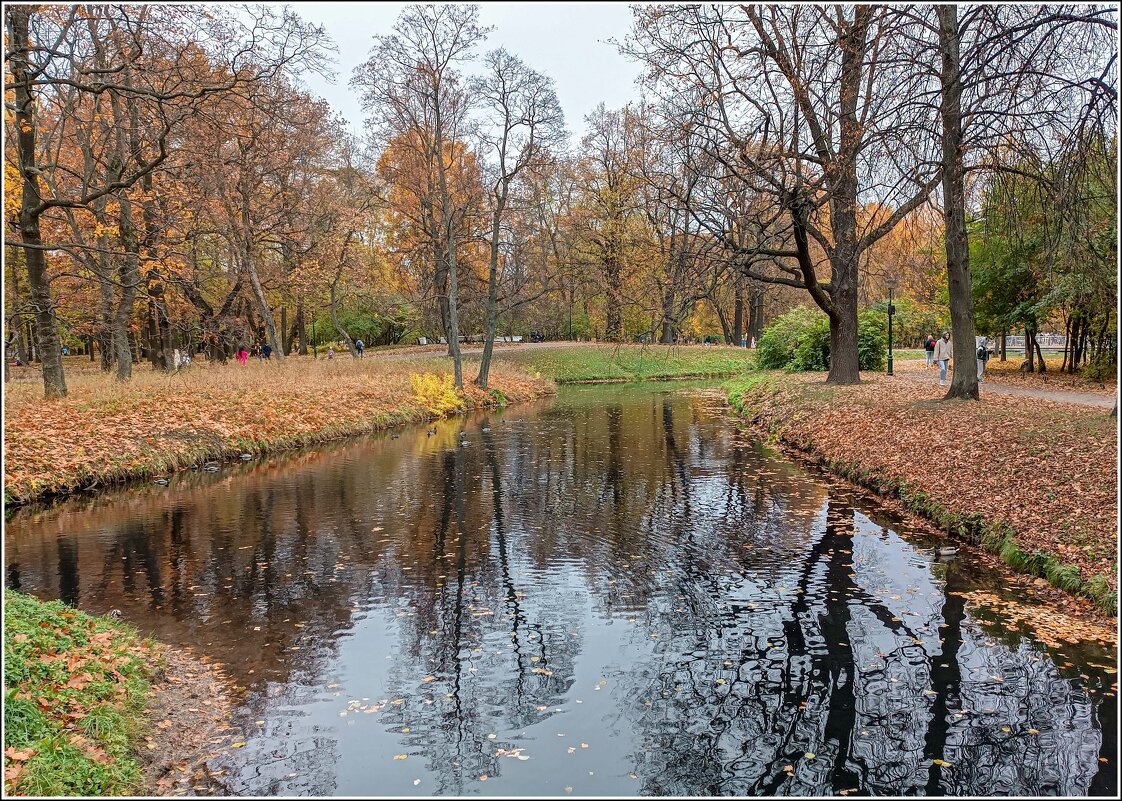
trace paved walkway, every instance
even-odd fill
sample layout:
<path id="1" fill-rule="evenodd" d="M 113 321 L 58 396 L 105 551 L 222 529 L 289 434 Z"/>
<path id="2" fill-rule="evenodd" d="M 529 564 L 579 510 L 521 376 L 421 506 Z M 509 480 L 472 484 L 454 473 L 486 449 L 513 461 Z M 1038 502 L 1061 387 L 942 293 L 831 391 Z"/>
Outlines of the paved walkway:
<path id="1" fill-rule="evenodd" d="M 1033 387 L 1018 386 L 999 380 L 987 379 L 980 384 L 980 394 L 985 395 L 990 393 L 1032 398 L 1068 404 L 1090 406 L 1107 409 L 1114 408 L 1116 400 L 1114 395 L 1063 390 L 1050 390 Z M 903 369 L 895 369 L 896 377 L 915 383 L 937 385 L 937 373 L 934 368 L 924 369 L 922 360 L 916 360 L 917 369 L 910 369 L 910 364 Z"/>

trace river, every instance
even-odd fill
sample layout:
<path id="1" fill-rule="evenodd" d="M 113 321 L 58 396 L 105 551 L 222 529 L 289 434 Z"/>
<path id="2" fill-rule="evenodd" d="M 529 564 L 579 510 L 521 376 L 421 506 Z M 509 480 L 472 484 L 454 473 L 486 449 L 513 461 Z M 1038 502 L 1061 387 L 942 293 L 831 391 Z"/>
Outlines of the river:
<path id="1" fill-rule="evenodd" d="M 1097 643 L 1047 644 L 995 612 L 979 612 L 963 595 L 974 589 L 999 592 L 1003 580 L 964 553 L 949 559 L 932 552 L 933 542 L 826 474 L 794 464 L 739 430 L 712 384 L 566 387 L 546 401 L 420 426 L 171 479 L 169 486 L 137 485 L 7 514 L 6 585 L 102 614 L 115 607 L 145 634 L 210 655 L 240 685 L 237 722 L 246 743 L 211 760 L 229 792 L 243 794 L 725 795 L 914 794 L 967 795 L 1113 795 L 1117 789 L 1114 654 Z"/>

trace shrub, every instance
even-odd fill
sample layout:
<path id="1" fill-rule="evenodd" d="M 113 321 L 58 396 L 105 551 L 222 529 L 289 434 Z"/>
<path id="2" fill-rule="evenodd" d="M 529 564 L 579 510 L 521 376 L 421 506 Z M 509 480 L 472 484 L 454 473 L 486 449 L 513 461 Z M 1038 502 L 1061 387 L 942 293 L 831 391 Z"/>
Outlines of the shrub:
<path id="1" fill-rule="evenodd" d="M 806 306 L 799 306 L 776 318 L 762 334 L 757 344 L 757 362 L 760 367 L 766 369 L 781 369 L 787 367 L 795 357 L 795 352 L 800 342 L 811 330 L 819 320 L 826 321 L 822 313 Z"/>
<path id="2" fill-rule="evenodd" d="M 860 370 L 880 370 L 884 368 L 886 363 L 887 341 L 887 323 L 886 316 L 875 309 L 869 308 L 858 313 L 858 346 L 859 366 Z"/>
<path id="3" fill-rule="evenodd" d="M 802 305 L 780 316 L 765 331 L 758 342 L 757 359 L 760 367 L 767 369 L 786 369 L 794 371 L 824 371 L 830 368 L 830 331 L 828 318 L 816 310 Z M 887 345 L 886 320 L 875 308 L 861 310 L 858 315 L 858 346 L 859 368 L 863 370 L 881 370 L 885 365 Z"/>
<path id="4" fill-rule="evenodd" d="M 410 374 L 414 400 L 425 409 L 428 414 L 434 417 L 443 417 L 464 411 L 465 405 L 464 398 L 455 386 L 452 375 L 441 376 L 433 373 Z"/>

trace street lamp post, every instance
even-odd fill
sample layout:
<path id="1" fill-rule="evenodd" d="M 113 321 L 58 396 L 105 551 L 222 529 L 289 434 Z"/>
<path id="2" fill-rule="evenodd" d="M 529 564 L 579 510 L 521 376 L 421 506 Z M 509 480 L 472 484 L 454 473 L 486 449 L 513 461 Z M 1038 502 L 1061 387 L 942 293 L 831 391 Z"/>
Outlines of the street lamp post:
<path id="1" fill-rule="evenodd" d="M 887 376 L 893 376 L 893 337 L 892 324 L 895 311 L 893 303 L 893 293 L 896 283 L 895 277 L 887 279 L 887 285 L 889 296 L 889 300 L 887 309 L 888 321 L 888 342 L 887 365 Z"/>

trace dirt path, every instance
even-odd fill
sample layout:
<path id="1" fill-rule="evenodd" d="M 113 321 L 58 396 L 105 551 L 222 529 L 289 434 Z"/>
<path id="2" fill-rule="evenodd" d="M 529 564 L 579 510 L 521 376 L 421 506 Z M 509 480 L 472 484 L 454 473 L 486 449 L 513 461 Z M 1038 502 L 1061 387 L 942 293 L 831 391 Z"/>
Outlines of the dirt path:
<path id="1" fill-rule="evenodd" d="M 1037 387 L 1017 386 L 988 375 L 979 387 L 982 395 L 992 393 L 1045 400 L 1059 403 L 1097 407 L 1110 410 L 1114 407 L 1116 400 L 1114 395 L 1101 393 L 1042 389 Z M 927 384 L 938 386 L 938 371 L 934 368 L 926 368 L 921 360 L 897 362 L 898 366 L 894 371 L 895 377 L 916 384 Z"/>

